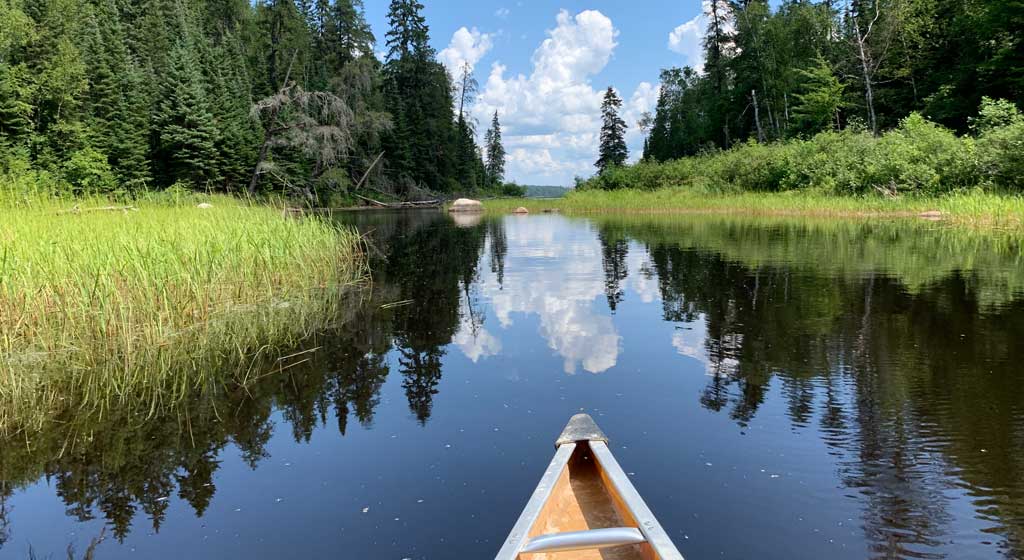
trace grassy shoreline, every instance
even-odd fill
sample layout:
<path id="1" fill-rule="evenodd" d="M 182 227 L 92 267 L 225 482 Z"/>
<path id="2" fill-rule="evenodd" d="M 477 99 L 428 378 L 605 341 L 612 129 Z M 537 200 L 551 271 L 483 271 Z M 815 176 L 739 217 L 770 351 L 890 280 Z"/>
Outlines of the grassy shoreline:
<path id="1" fill-rule="evenodd" d="M 76 409 L 102 410 L 130 399 L 145 401 L 151 413 L 205 386 L 231 381 L 240 382 L 261 373 L 261 365 L 337 318 L 346 292 L 366 278 L 358 234 L 315 218 L 286 218 L 279 208 L 251 204 L 224 196 L 210 198 L 212 208 L 197 208 L 193 200 L 178 202 L 137 201 L 135 210 L 66 212 L 69 201 L 40 201 L 30 206 L 0 208 L 0 434 L 35 427 Z M 84 209 L 95 205 L 90 201 L 78 203 Z"/>
<path id="2" fill-rule="evenodd" d="M 678 213 L 729 214 L 760 216 L 792 216 L 858 218 L 918 218 L 940 219 L 950 224 L 984 229 L 1024 229 L 1024 197 L 1004 196 L 974 192 L 931 197 L 902 197 L 891 199 L 872 195 L 859 197 L 816 194 L 800 191 L 769 193 L 712 194 L 685 188 L 669 188 L 652 191 L 626 189 L 611 191 L 585 190 L 572 192 L 562 199 L 498 199 L 484 201 L 485 210 L 495 212 L 510 212 L 521 205 L 532 212 L 556 211 L 573 214 L 608 213 L 662 214 Z"/>

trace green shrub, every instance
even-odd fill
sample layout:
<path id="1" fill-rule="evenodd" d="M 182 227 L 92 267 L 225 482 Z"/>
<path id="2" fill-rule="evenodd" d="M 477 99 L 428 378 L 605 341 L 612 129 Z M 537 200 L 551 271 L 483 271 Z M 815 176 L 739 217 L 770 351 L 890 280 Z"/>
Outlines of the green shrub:
<path id="1" fill-rule="evenodd" d="M 625 189 L 650 190 L 679 187 L 694 191 L 712 193 L 781 191 L 803 189 L 838 195 L 878 195 L 881 191 L 889 194 L 934 195 L 989 184 L 1006 188 L 1024 189 L 1024 120 L 1011 104 L 990 102 L 975 123 L 983 133 L 979 139 L 963 138 L 915 113 L 902 120 L 899 127 L 878 139 L 856 123 L 841 132 L 825 131 L 807 140 L 798 139 L 767 144 L 749 141 L 729 149 L 661 163 L 643 162 L 629 166 L 612 168 L 582 183 L 579 188 L 613 190 Z"/>
<path id="2" fill-rule="evenodd" d="M 785 189 L 813 188 L 835 194 L 852 195 L 861 194 L 872 188 L 869 183 L 870 167 L 877 158 L 877 141 L 869 133 L 850 130 L 839 132 L 822 132 L 807 141 L 794 141 L 790 155 L 791 169 L 783 184 Z"/>
<path id="3" fill-rule="evenodd" d="M 50 174 L 46 171 L 33 168 L 27 153 L 22 150 L 9 150 L 0 160 L 0 204 L 15 207 L 30 206 L 45 200 L 56 194 L 53 190 L 54 180 Z"/>
<path id="4" fill-rule="evenodd" d="M 981 171 L 989 184 L 998 187 L 1020 191 L 1024 191 L 1024 122 L 1020 121 L 985 132 L 977 141 L 977 150 Z"/>
<path id="5" fill-rule="evenodd" d="M 790 172 L 790 164 L 788 155 L 793 149 L 785 143 L 759 144 L 751 140 L 732 149 L 700 157 L 700 173 L 706 176 L 712 189 L 723 192 L 732 191 L 781 191 Z"/>
<path id="6" fill-rule="evenodd" d="M 78 195 L 104 194 L 113 192 L 118 188 L 114 172 L 110 166 L 105 155 L 90 147 L 86 147 L 71 153 L 70 157 L 61 166 L 61 178 L 71 186 L 73 194 Z"/>
<path id="7" fill-rule="evenodd" d="M 525 197 L 527 192 L 526 188 L 513 182 L 503 183 L 501 190 L 501 194 L 504 196 L 520 198 Z"/>
<path id="8" fill-rule="evenodd" d="M 978 116 L 970 119 L 970 128 L 980 135 L 996 129 L 1021 123 L 1024 118 L 1015 104 L 1007 100 L 983 97 Z"/>
<path id="9" fill-rule="evenodd" d="M 594 189 L 611 190 L 627 189 L 648 190 L 657 190 L 670 187 L 691 185 L 695 178 L 693 173 L 694 163 L 692 159 L 685 158 L 662 163 L 647 161 L 642 161 L 630 166 L 617 166 L 609 168 L 605 172 L 577 185 L 580 190 Z"/>
<path id="10" fill-rule="evenodd" d="M 935 194 L 977 184 L 977 167 L 975 162 L 973 142 L 968 139 L 960 139 L 951 131 L 924 119 L 920 114 L 913 113 L 902 121 L 897 129 L 884 135 L 879 144 L 877 153 L 879 164 L 873 167 L 869 180 L 873 186 L 886 188 L 900 192 Z"/>
<path id="11" fill-rule="evenodd" d="M 993 100 L 986 97 L 983 101 L 977 118 L 972 119 L 972 128 L 979 133 L 977 148 L 980 169 L 988 185 L 1019 191 L 1024 190 L 1024 117 L 1013 103 L 1003 100 Z"/>

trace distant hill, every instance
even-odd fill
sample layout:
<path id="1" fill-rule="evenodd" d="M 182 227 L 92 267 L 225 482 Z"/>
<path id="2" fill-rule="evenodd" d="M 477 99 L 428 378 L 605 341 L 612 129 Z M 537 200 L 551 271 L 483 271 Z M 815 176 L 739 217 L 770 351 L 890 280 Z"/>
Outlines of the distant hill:
<path id="1" fill-rule="evenodd" d="M 567 187 L 538 185 L 525 185 L 526 192 L 526 196 L 530 198 L 559 198 L 565 196 L 565 195 L 569 189 Z"/>

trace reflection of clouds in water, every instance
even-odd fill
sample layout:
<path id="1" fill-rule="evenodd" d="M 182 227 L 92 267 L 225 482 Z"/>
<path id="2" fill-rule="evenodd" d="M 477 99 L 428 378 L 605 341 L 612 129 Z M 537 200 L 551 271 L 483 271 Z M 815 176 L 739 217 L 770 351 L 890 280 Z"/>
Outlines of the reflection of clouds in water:
<path id="1" fill-rule="evenodd" d="M 706 374 L 712 376 L 732 376 L 736 371 L 739 364 L 738 360 L 731 356 L 719 355 L 718 359 L 714 360 L 708 351 L 706 334 L 707 330 L 705 318 L 702 316 L 695 321 L 678 326 L 672 336 L 672 345 L 677 351 L 681 355 L 695 359 L 704 364 Z"/>
<path id="2" fill-rule="evenodd" d="M 616 333 L 610 317 L 596 314 L 591 307 L 591 301 L 569 300 L 546 296 L 541 304 L 541 333 L 548 341 L 549 346 L 564 358 L 564 369 L 566 373 L 575 373 L 578 362 L 582 362 L 583 369 L 592 373 L 599 373 L 612 367 L 616 364 L 620 340 L 620 336 Z"/>
<path id="3" fill-rule="evenodd" d="M 506 219 L 504 223 L 509 248 L 503 288 L 499 287 L 495 274 L 486 271 L 481 275 L 480 292 L 490 303 L 502 327 L 506 328 L 512 324 L 512 313 L 537 314 L 540 321 L 540 334 L 547 339 L 549 346 L 563 358 L 565 371 L 572 374 L 580 364 L 587 372 L 600 373 L 616 365 L 621 338 L 616 332 L 611 318 L 596 311 L 593 305 L 596 300 L 604 295 L 604 280 L 600 245 L 592 230 L 559 217 L 538 216 L 527 219 Z M 539 266 L 531 262 L 538 259 L 545 261 Z"/>
<path id="4" fill-rule="evenodd" d="M 660 300 L 660 292 L 653 264 L 647 251 L 642 245 L 631 242 L 626 260 L 629 274 L 624 286 L 635 292 L 643 303 L 650 303 Z"/>
<path id="5" fill-rule="evenodd" d="M 499 354 L 502 348 L 501 341 L 482 327 L 474 333 L 472 328 L 467 321 L 464 321 L 458 332 L 453 339 L 453 343 L 457 345 L 466 357 L 476 364 L 480 358 L 485 358 Z"/>
<path id="6" fill-rule="evenodd" d="M 488 331 L 483 325 L 481 319 L 474 321 L 475 314 L 471 314 L 468 299 L 464 294 L 460 299 L 460 326 L 452 341 L 462 352 L 468 358 L 475 364 L 481 359 L 499 354 L 502 349 L 501 341 Z"/>
<path id="7" fill-rule="evenodd" d="M 681 355 L 693 358 L 705 364 L 709 364 L 709 359 L 707 349 L 705 343 L 705 335 L 706 329 L 704 317 L 702 316 L 693 322 L 678 326 L 672 336 L 672 345 L 677 351 Z"/>
<path id="8" fill-rule="evenodd" d="M 460 321 L 459 328 L 452 340 L 467 358 L 476 363 L 482 358 L 498 355 L 502 349 L 502 342 L 485 328 L 483 313 L 480 309 L 478 298 L 464 292 L 459 297 L 459 315 Z"/>

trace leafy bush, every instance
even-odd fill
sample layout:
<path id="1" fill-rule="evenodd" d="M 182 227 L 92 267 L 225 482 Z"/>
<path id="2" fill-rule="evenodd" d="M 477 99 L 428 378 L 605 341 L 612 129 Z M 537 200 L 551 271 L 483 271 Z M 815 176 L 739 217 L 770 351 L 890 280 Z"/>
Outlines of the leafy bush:
<path id="1" fill-rule="evenodd" d="M 914 113 L 902 120 L 898 128 L 877 139 L 857 123 L 840 132 L 822 132 L 809 139 L 762 144 L 750 141 L 727 150 L 660 163 L 644 161 L 631 166 L 615 167 L 579 184 L 577 188 L 613 190 L 623 189 L 652 190 L 675 187 L 707 192 L 779 191 L 805 189 L 840 195 L 891 194 L 934 195 L 985 185 L 1024 191 L 1024 117 L 1011 102 L 986 100 L 973 124 L 981 133 L 978 139 L 957 137 L 953 132 Z"/>
<path id="2" fill-rule="evenodd" d="M 693 169 L 695 164 L 692 159 L 685 158 L 662 163 L 643 161 L 631 166 L 616 166 L 608 168 L 605 172 L 581 183 L 577 183 L 577 188 L 585 190 L 590 189 L 615 190 L 622 189 L 655 190 L 676 186 L 690 185 L 694 179 Z"/>
<path id="3" fill-rule="evenodd" d="M 994 186 L 1020 191 L 1024 191 L 1024 122 L 1019 121 L 1006 126 L 993 129 L 983 134 L 977 141 L 977 150 L 979 157 L 979 166 L 988 183 Z"/>
<path id="4" fill-rule="evenodd" d="M 869 133 L 849 129 L 841 132 L 822 132 L 808 141 L 797 141 L 793 143 L 790 154 L 790 171 L 782 184 L 785 189 L 813 188 L 827 192 L 850 195 L 859 194 L 871 189 L 869 180 L 870 170 L 877 158 L 877 141 Z"/>
<path id="5" fill-rule="evenodd" d="M 513 182 L 503 183 L 501 190 L 501 194 L 504 196 L 520 198 L 526 196 L 527 191 L 525 187 L 519 185 Z"/>
<path id="6" fill-rule="evenodd" d="M 972 126 L 980 135 L 977 142 L 977 150 L 980 170 L 989 185 L 1020 191 L 1024 190 L 1024 117 L 1014 104 L 1008 101 L 984 98 L 977 118 L 972 120 Z"/>
<path id="7" fill-rule="evenodd" d="M 708 178 L 710 187 L 719 191 L 739 190 L 744 191 L 778 191 L 782 189 L 790 169 L 788 154 L 793 149 L 786 143 L 759 144 L 752 140 L 730 150 L 699 157 L 699 171 Z"/>
<path id="8" fill-rule="evenodd" d="M 71 186 L 74 195 L 104 194 L 113 192 L 117 187 L 116 179 L 113 171 L 109 164 L 105 155 L 90 147 L 86 147 L 71 153 L 70 157 L 61 165 L 61 178 Z"/>
<path id="9" fill-rule="evenodd" d="M 983 97 L 978 116 L 970 120 L 971 129 L 981 135 L 999 128 L 1021 123 L 1024 118 L 1014 103 L 1006 100 Z"/>
<path id="10" fill-rule="evenodd" d="M 885 187 L 898 192 L 934 194 L 977 184 L 977 167 L 975 162 L 973 142 L 969 139 L 960 139 L 951 131 L 928 121 L 915 112 L 902 121 L 897 129 L 886 134 L 879 142 L 877 156 L 879 164 L 871 168 L 869 180 L 874 187 Z"/>
<path id="11" fill-rule="evenodd" d="M 0 204 L 14 207 L 29 206 L 41 202 L 54 195 L 52 187 L 55 182 L 50 174 L 46 171 L 33 168 L 26 150 L 20 149 L 14 149 L 0 153 Z"/>

